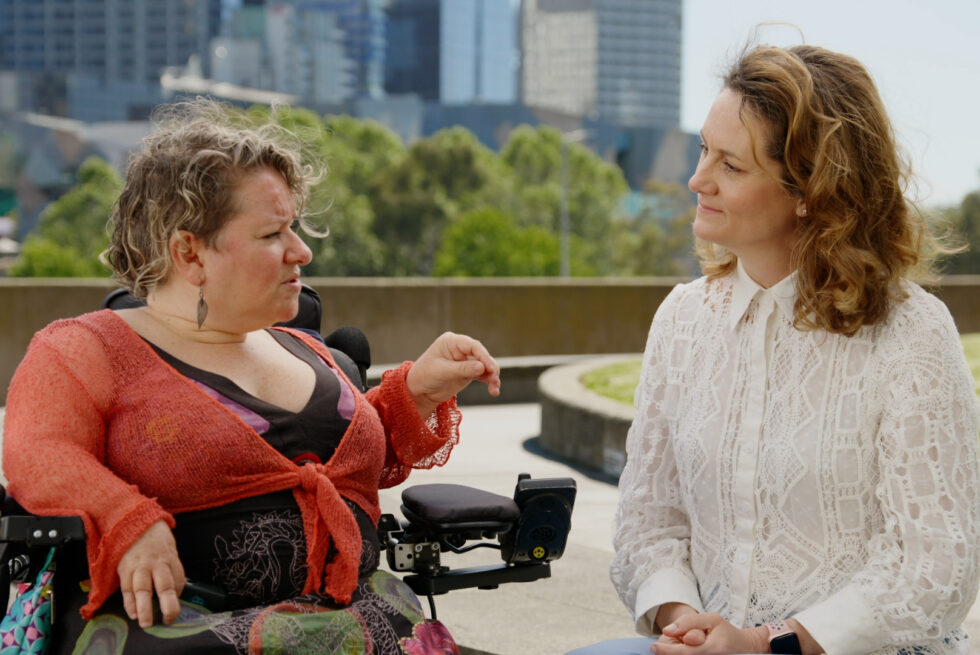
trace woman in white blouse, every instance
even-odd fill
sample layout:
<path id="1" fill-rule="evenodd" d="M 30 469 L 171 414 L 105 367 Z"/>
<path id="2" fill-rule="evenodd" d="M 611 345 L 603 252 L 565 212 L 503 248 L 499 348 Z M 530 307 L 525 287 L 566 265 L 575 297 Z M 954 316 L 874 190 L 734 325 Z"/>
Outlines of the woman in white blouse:
<path id="1" fill-rule="evenodd" d="M 689 185 L 699 198 L 694 227 L 705 277 L 675 288 L 656 313 L 650 332 L 622 478 L 611 578 L 642 633 L 660 639 L 609 642 L 574 652 L 692 655 L 703 653 L 969 653 L 967 637 L 961 625 L 977 594 L 980 548 L 980 487 L 977 398 L 953 321 L 944 305 L 908 279 L 927 270 L 936 245 L 922 218 L 902 195 L 907 174 L 878 92 L 864 67 L 854 59 L 816 47 L 759 47 L 746 51 L 728 73 L 703 126 L 701 159 Z"/>

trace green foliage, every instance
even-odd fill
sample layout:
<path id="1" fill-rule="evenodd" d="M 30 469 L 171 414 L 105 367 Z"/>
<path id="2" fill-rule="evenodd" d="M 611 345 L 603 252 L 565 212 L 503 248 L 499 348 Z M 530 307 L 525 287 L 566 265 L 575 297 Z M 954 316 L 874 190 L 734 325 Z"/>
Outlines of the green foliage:
<path id="1" fill-rule="evenodd" d="M 310 206 L 317 222 L 325 223 L 331 231 L 327 238 L 306 238 L 314 254 L 313 262 L 306 269 L 306 275 L 333 276 L 369 276 L 386 274 L 387 250 L 375 230 L 375 212 L 370 193 L 373 182 L 388 175 L 405 157 L 405 149 L 396 134 L 376 121 L 355 119 L 348 116 L 327 116 L 323 122 L 324 129 L 317 141 L 318 155 L 328 168 L 326 178 L 312 190 Z"/>
<path id="2" fill-rule="evenodd" d="M 976 394 L 980 399 L 980 333 L 970 333 L 972 334 L 961 335 L 961 339 L 967 361 L 973 375 L 975 383 Z"/>
<path id="3" fill-rule="evenodd" d="M 435 256 L 444 229 L 463 213 L 479 207 L 496 206 L 500 199 L 507 197 L 511 183 L 511 175 L 494 153 L 479 143 L 471 132 L 458 127 L 441 131 L 414 144 L 403 159 L 384 176 L 376 179 L 371 188 L 372 205 L 375 212 L 375 232 L 386 247 L 386 275 L 427 275 L 433 270 Z"/>
<path id="4" fill-rule="evenodd" d="M 84 255 L 75 247 L 60 245 L 52 240 L 41 237 L 31 236 L 24 243 L 19 257 L 8 273 L 12 277 L 105 277 L 108 269 L 96 259 Z"/>
<path id="5" fill-rule="evenodd" d="M 567 193 L 568 212 L 570 232 L 581 240 L 582 248 L 581 257 L 573 259 L 571 269 L 573 275 L 604 275 L 620 273 L 616 269 L 611 226 L 617 215 L 617 208 L 628 187 L 620 170 L 579 144 L 563 144 L 561 134 L 556 128 L 521 126 L 513 131 L 500 153 L 501 160 L 512 170 L 516 184 L 512 207 L 519 225 L 534 225 L 556 233 L 560 232 L 562 193 Z M 564 157 L 566 170 L 562 175 Z"/>
<path id="6" fill-rule="evenodd" d="M 406 155 L 406 151 L 398 135 L 378 121 L 368 119 L 362 120 L 344 115 L 335 115 L 324 118 L 326 133 L 323 152 L 327 164 L 330 178 L 343 181 L 345 187 L 354 195 L 367 195 L 373 180 L 401 162 Z"/>
<path id="7" fill-rule="evenodd" d="M 627 217 L 620 207 L 628 189 L 620 170 L 578 144 L 563 143 L 562 134 L 551 127 L 516 127 L 499 155 L 482 145 L 469 130 L 459 127 L 443 130 L 406 148 L 395 133 L 378 122 L 337 115 L 321 117 L 306 109 L 256 107 L 236 116 L 245 125 L 256 125 L 274 120 L 301 150 L 304 161 L 325 173 L 311 190 L 306 212 L 314 226 L 330 236 L 302 235 L 315 255 L 304 274 L 311 276 L 439 275 L 444 276 L 539 276 L 559 274 L 561 213 L 567 199 L 572 276 L 677 274 L 677 263 L 690 248 L 689 194 L 669 187 L 655 189 L 660 208 L 656 214 Z M 89 159 L 78 171 L 78 185 L 47 209 L 14 274 L 103 274 L 95 258 L 108 241 L 103 227 L 122 184 L 107 163 Z M 51 257 L 51 264 L 33 261 L 38 257 Z M 70 263 L 77 257 L 88 263 Z"/>
<path id="8" fill-rule="evenodd" d="M 651 180 L 646 186 L 644 193 L 630 196 L 625 210 L 631 217 L 614 225 L 616 243 L 614 247 L 616 268 L 624 275 L 667 276 L 697 274 L 697 265 L 694 255 L 694 239 L 692 229 L 695 208 L 692 194 L 680 184 Z"/>
<path id="9" fill-rule="evenodd" d="M 114 202 L 123 186 L 115 169 L 102 159 L 91 157 L 83 162 L 77 171 L 77 184 L 45 209 L 40 218 L 36 230 L 24 244 L 21 255 L 10 271 L 11 276 L 29 277 L 34 276 L 106 276 L 110 272 L 98 259 L 99 255 L 108 245 L 106 226 Z"/>
<path id="10" fill-rule="evenodd" d="M 496 209 L 485 208 L 468 212 L 445 231 L 440 248 L 436 255 L 433 276 L 481 277 L 506 276 L 554 276 L 559 274 L 559 237 L 537 226 L 519 227 L 512 216 Z"/>
<path id="11" fill-rule="evenodd" d="M 944 219 L 954 232 L 957 244 L 967 247 L 964 251 L 946 258 L 943 262 L 943 272 L 947 274 L 967 274 L 980 275 L 980 189 L 967 195 L 958 207 L 950 209 L 945 212 Z"/>

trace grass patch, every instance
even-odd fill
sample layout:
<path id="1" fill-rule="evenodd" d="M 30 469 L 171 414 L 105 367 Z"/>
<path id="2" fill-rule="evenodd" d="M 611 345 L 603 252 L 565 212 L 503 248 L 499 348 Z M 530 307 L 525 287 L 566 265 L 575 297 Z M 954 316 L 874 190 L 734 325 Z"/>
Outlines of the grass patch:
<path id="1" fill-rule="evenodd" d="M 631 406 L 633 403 L 634 393 L 639 381 L 642 359 L 637 359 L 613 364 L 590 371 L 583 375 L 581 379 L 582 384 L 588 389 L 619 402 Z"/>
<path id="2" fill-rule="evenodd" d="M 632 407 L 635 389 L 639 381 L 641 365 L 641 359 L 636 360 L 617 363 L 591 371 L 584 375 L 581 380 L 584 386 L 592 391 Z M 975 387 L 978 398 L 980 398 L 980 333 L 960 335 L 966 357 L 975 382 Z"/>
<path id="3" fill-rule="evenodd" d="M 980 398 L 980 333 L 970 333 L 972 334 L 961 335 L 961 339 L 969 366 L 975 382 L 975 387 L 978 398 Z"/>

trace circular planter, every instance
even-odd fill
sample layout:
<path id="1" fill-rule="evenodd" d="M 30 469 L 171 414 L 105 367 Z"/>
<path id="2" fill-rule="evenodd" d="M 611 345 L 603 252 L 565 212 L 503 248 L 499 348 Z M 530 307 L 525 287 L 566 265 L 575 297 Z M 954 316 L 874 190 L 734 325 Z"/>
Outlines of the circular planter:
<path id="1" fill-rule="evenodd" d="M 538 377 L 538 389 L 541 407 L 541 434 L 538 442 L 542 449 L 559 457 L 608 476 L 618 478 L 625 463 L 625 442 L 627 433 L 633 418 L 633 408 L 589 390 L 579 381 L 586 372 L 622 361 L 639 359 L 640 354 L 621 354 L 591 358 L 577 363 L 552 367 Z"/>

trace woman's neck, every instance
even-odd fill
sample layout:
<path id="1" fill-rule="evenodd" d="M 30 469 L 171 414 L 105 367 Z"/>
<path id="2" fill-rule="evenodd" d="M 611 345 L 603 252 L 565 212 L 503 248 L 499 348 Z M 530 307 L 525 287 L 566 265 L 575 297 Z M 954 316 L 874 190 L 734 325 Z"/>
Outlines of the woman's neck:
<path id="1" fill-rule="evenodd" d="M 198 326 L 197 319 L 197 295 L 184 290 L 166 286 L 154 290 L 148 295 L 146 307 L 139 309 L 147 319 L 160 329 L 172 336 L 185 341 L 199 343 L 220 344 L 243 343 L 247 337 L 248 331 L 230 331 L 216 327 L 213 317 L 210 325 L 206 318 L 202 325 Z"/>
<path id="2" fill-rule="evenodd" d="M 789 276 L 793 271 L 789 255 L 785 259 L 770 256 L 755 258 L 738 257 L 744 271 L 751 279 L 764 288 L 770 288 Z"/>

